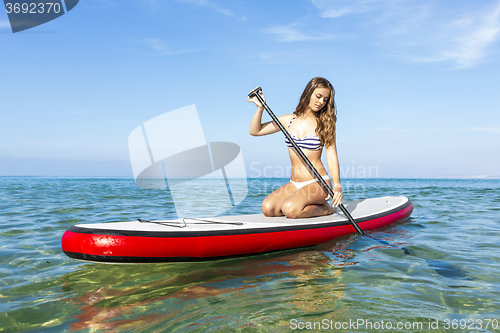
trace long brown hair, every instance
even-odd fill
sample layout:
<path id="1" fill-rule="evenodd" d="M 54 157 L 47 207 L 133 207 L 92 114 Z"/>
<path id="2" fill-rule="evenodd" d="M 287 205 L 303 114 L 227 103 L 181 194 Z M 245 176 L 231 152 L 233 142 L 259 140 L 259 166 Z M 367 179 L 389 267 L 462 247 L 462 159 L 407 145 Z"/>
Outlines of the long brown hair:
<path id="1" fill-rule="evenodd" d="M 327 79 L 320 77 L 315 77 L 307 84 L 302 94 L 298 105 L 294 113 L 298 117 L 302 115 L 305 111 L 310 102 L 311 96 L 316 88 L 325 88 L 330 89 L 330 96 L 327 103 L 323 107 L 322 109 L 314 113 L 317 119 L 317 126 L 315 131 L 321 142 L 325 147 L 332 146 L 335 142 L 335 134 L 337 117 L 336 116 L 337 111 L 334 99 L 335 92 L 333 87 Z"/>

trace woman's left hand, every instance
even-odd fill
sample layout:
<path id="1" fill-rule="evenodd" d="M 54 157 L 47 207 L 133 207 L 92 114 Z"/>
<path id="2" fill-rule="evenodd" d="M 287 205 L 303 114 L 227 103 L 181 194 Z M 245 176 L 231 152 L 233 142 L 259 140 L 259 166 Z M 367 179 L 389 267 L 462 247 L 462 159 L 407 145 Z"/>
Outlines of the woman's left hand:
<path id="1" fill-rule="evenodd" d="M 250 102 L 253 102 L 257 107 L 262 108 L 263 108 L 263 106 L 262 104 L 256 96 L 254 95 L 252 98 L 248 97 L 247 96 L 247 100 Z M 262 92 L 263 91 L 259 91 L 260 96 L 261 96 L 265 103 L 265 101 L 266 101 L 264 96 Z M 249 92 L 251 93 L 258 89 L 260 87 L 258 87 Z"/>
<path id="2" fill-rule="evenodd" d="M 338 186 L 334 186 L 332 190 L 333 190 L 334 194 L 332 201 L 332 206 L 334 207 L 338 207 L 343 201 L 343 196 L 340 185 Z M 327 202 L 331 197 L 329 194 L 328 197 L 326 198 Z"/>

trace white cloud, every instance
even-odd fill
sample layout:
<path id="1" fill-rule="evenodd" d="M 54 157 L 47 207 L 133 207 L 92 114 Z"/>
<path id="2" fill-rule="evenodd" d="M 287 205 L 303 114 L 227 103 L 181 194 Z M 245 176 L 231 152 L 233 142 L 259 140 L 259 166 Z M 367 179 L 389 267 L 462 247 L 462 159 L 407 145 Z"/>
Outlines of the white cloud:
<path id="1" fill-rule="evenodd" d="M 493 134 L 500 134 L 500 126 L 493 126 L 489 127 L 474 127 L 452 128 L 387 128 L 389 127 L 381 128 L 375 128 L 376 131 L 381 132 L 389 133 L 410 134 L 422 134 L 434 132 L 437 133 L 449 133 L 454 132 L 458 133 L 471 132 L 475 132 Z"/>
<path id="2" fill-rule="evenodd" d="M 165 42 L 159 39 L 155 38 L 144 38 L 146 39 L 134 40 L 137 42 L 144 44 L 155 51 L 157 56 L 165 56 L 170 55 L 197 52 L 201 50 L 181 50 L 173 51 L 168 48 Z"/>
<path id="3" fill-rule="evenodd" d="M 487 54 L 487 50 L 489 46 L 499 40 L 500 36 L 500 2 L 494 11 L 469 20 L 452 22 L 457 28 L 458 35 L 454 47 L 443 52 L 443 58 L 456 59 L 457 63 L 460 67 L 469 67 L 484 59 Z"/>
<path id="4" fill-rule="evenodd" d="M 391 1 L 377 0 L 339 0 L 335 1 L 327 0 L 312 0 L 312 2 L 321 12 L 321 16 L 327 18 L 335 18 L 343 16 L 349 14 L 354 14 L 361 13 L 373 10 L 380 6 L 380 3 L 389 2 Z"/>
<path id="5" fill-rule="evenodd" d="M 5 21 L 0 21 L 0 28 L 10 28 L 10 26 L 9 22 Z"/>
<path id="6" fill-rule="evenodd" d="M 142 42 L 150 47 L 155 50 L 162 54 L 170 54 L 164 42 L 158 39 L 152 38 L 145 38 L 147 39 L 143 39 Z"/>
<path id="7" fill-rule="evenodd" d="M 423 133 L 444 131 L 443 129 L 433 128 L 421 128 L 417 129 L 399 128 L 375 128 L 375 130 L 380 132 L 395 133 L 413 133 L 418 134 Z"/>
<path id="8" fill-rule="evenodd" d="M 264 52 L 257 55 L 261 62 L 269 64 L 279 64 L 296 63 L 300 62 L 302 63 L 306 62 L 310 62 L 313 57 L 310 53 L 311 52 L 304 51 L 300 52 L 295 52 L 292 54 L 289 52 Z"/>
<path id="9" fill-rule="evenodd" d="M 71 114 L 83 114 L 88 112 L 84 109 L 78 109 L 80 110 L 75 110 L 71 111 Z"/>
<path id="10" fill-rule="evenodd" d="M 274 27 L 266 29 L 266 32 L 272 34 L 277 35 L 279 40 L 284 42 L 307 41 L 311 41 L 326 40 L 334 38 L 334 35 L 318 34 L 310 34 L 302 32 L 297 28 L 301 25 L 294 23 L 289 25 L 285 26 Z"/>
<path id="11" fill-rule="evenodd" d="M 244 17 L 238 17 L 234 11 L 225 7 L 220 5 L 217 1 L 213 0 L 177 0 L 177 1 L 191 4 L 199 6 L 208 8 L 220 13 L 226 16 L 233 17 L 240 20 L 244 21 L 247 19 Z"/>
<path id="12" fill-rule="evenodd" d="M 494 134 L 500 134 L 500 126 L 495 126 L 497 127 L 473 127 L 461 129 L 460 130 L 471 132 L 478 132 Z"/>
<path id="13" fill-rule="evenodd" d="M 489 4 L 472 2 L 454 6 L 447 4 L 444 8 L 442 3 L 426 0 L 340 0 L 336 1 L 318 0 L 311 1 L 318 8 L 322 17 L 337 19 L 342 16 L 351 16 L 363 22 L 360 26 L 362 30 L 354 33 L 370 35 L 376 44 L 383 49 L 384 53 L 407 60 L 417 62 L 435 62 L 450 61 L 454 63 L 457 68 L 469 68 L 487 60 L 492 48 L 500 39 L 500 0 L 490 1 Z"/>

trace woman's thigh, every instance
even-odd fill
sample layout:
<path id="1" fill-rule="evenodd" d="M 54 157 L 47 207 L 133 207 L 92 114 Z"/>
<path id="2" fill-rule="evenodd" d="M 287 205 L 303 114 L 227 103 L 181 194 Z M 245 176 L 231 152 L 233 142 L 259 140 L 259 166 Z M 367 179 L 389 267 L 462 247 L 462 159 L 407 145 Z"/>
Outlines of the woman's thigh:
<path id="1" fill-rule="evenodd" d="M 314 182 L 299 189 L 294 192 L 284 200 L 282 205 L 282 209 L 290 211 L 301 212 L 307 205 L 319 205 L 324 204 L 326 199 L 328 195 L 321 186 L 318 182 Z M 330 186 L 330 181 L 326 181 L 329 186 Z"/>
<path id="2" fill-rule="evenodd" d="M 274 191 L 266 197 L 262 203 L 262 212 L 267 216 L 282 216 L 283 214 L 281 210 L 284 201 L 294 193 L 297 189 L 293 184 L 289 182 Z"/>

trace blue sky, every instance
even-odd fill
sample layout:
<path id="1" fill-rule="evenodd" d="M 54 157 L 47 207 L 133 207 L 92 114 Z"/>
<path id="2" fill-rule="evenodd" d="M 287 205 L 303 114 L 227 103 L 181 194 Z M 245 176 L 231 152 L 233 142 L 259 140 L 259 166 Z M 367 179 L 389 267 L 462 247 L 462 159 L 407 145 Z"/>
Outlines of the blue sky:
<path id="1" fill-rule="evenodd" d="M 263 137 L 252 137 L 247 132 L 255 108 L 246 101 L 248 91 L 258 85 L 263 87 L 269 105 L 277 115 L 292 113 L 306 84 L 314 76 L 325 76 L 335 86 L 338 109 L 337 144 L 343 177 L 500 177 L 500 163 L 500 1 L 354 0 L 265 1 L 165 0 L 82 0 L 72 11 L 55 20 L 29 30 L 12 34 L 6 12 L 0 11 L 0 175 L 85 176 L 132 176 L 127 144 L 128 135 L 140 124 L 165 112 L 192 104 L 196 105 L 207 141 L 228 141 L 240 145 L 249 177 L 282 175 L 290 163 L 281 133 Z"/>

